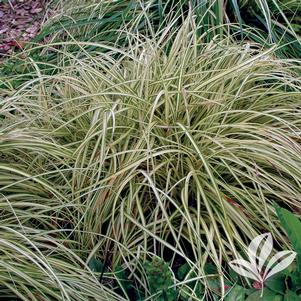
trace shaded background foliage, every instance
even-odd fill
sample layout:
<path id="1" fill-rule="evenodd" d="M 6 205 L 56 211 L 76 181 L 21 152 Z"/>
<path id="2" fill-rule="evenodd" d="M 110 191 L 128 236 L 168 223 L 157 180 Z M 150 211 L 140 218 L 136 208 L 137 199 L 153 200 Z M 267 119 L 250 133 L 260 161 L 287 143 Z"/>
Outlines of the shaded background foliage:
<path id="1" fill-rule="evenodd" d="M 46 22 L 30 45 L 4 62 L 1 67 L 0 148 L 0 210 L 1 216 L 0 291 L 6 298 L 18 297 L 23 300 L 37 299 L 72 300 L 137 300 L 148 298 L 154 300 L 204 298 L 215 300 L 225 296 L 226 290 L 239 280 L 227 271 L 226 261 L 242 252 L 250 240 L 258 233 L 264 231 L 272 232 L 280 248 L 290 246 L 275 214 L 274 201 L 299 215 L 301 186 L 300 161 L 300 103 L 301 97 L 298 25 L 298 6 L 296 2 L 239 1 L 226 1 L 92 1 L 52 2 L 58 14 Z"/>

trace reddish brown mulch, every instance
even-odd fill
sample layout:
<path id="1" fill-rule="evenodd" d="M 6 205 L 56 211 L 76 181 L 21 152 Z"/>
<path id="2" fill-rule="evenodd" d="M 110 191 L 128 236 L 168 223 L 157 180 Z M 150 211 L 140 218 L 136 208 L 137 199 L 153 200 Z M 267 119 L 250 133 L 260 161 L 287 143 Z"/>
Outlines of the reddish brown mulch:
<path id="1" fill-rule="evenodd" d="M 46 6 L 47 0 L 0 0 L 0 56 L 11 53 L 16 48 L 22 48 L 25 42 L 30 40 L 39 32 L 41 25 L 45 21 L 46 15 Z"/>

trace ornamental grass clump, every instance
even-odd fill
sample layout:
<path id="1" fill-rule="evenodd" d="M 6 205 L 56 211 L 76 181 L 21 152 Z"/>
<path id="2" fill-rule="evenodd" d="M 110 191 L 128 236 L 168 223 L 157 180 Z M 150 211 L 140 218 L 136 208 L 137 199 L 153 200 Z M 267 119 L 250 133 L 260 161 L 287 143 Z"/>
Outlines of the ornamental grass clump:
<path id="1" fill-rule="evenodd" d="M 2 219 L 0 262 L 0 294 L 18 296 L 24 300 L 29 300 L 28 293 L 65 300 L 83 300 L 85 294 L 100 301 L 109 287 L 113 295 L 104 300 L 133 300 L 124 289 L 117 290 L 121 297 L 114 295 L 117 283 L 113 272 L 117 265 L 127 270 L 129 278 L 142 296 L 152 299 L 143 265 L 153 254 L 162 257 L 174 270 L 178 265 L 188 264 L 194 274 L 206 285 L 205 264 L 209 261 L 218 267 L 221 284 L 220 294 L 225 294 L 222 265 L 240 252 L 256 234 L 266 231 L 272 232 L 278 241 L 288 247 L 274 212 L 273 203 L 277 203 L 299 213 L 301 186 L 301 88 L 297 61 L 276 59 L 273 49 L 263 49 L 258 45 L 250 43 L 239 45 L 232 43 L 231 38 L 216 39 L 206 45 L 198 36 L 191 17 L 178 31 L 167 30 L 155 39 L 148 39 L 142 36 L 130 36 L 131 47 L 123 49 L 108 47 L 106 52 L 92 56 L 84 51 L 68 56 L 70 64 L 53 75 L 44 75 L 35 64 L 36 77 L 9 94 L 1 101 L 0 155 L 0 212 Z M 96 258 L 104 264 L 100 279 L 89 269 L 89 262 Z M 176 282 L 174 290 L 188 287 L 186 283 Z M 193 289 L 187 290 L 192 297 L 196 296 Z M 107 47 L 96 43 L 95 47 Z M 50 277 L 43 281 L 45 274 Z"/>
<path id="2" fill-rule="evenodd" d="M 198 33 L 206 33 L 205 41 L 210 42 L 215 35 L 232 34 L 240 41 L 247 39 L 260 43 L 264 46 L 276 44 L 282 46 L 277 49 L 276 55 L 283 57 L 300 58 L 301 50 L 301 34 L 300 19 L 301 5 L 299 0 L 210 0 L 204 1 L 194 0 L 190 1 L 180 0 L 167 0 L 127 1 L 123 0 L 111 1 L 104 0 L 100 1 L 93 0 L 85 1 L 72 0 L 67 2 L 61 1 L 52 1 L 50 6 L 55 13 L 49 21 L 44 24 L 38 36 L 34 39 L 33 43 L 41 43 L 47 41 L 57 42 L 75 40 L 94 42 L 107 42 L 113 45 L 123 46 L 128 45 L 127 30 L 133 34 L 142 33 L 149 37 L 154 37 L 172 23 L 174 28 L 179 28 L 192 11 L 194 15 L 194 20 L 198 27 Z M 44 61 L 52 61 L 52 56 L 43 54 L 33 51 L 32 55 Z M 75 52 L 79 49 L 74 44 L 68 48 L 68 52 Z M 86 44 L 88 51 L 92 51 L 96 48 Z"/>

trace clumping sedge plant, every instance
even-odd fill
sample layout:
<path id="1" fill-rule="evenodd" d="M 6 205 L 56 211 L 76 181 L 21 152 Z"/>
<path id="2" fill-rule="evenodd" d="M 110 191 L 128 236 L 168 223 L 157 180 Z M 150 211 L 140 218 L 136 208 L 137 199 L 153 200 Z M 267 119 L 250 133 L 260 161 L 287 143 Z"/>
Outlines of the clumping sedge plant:
<path id="1" fill-rule="evenodd" d="M 275 202 L 296 211 L 300 210 L 301 176 L 301 99 L 300 68 L 296 60 L 280 59 L 275 56 L 276 47 L 267 49 L 252 42 L 237 44 L 232 36 L 216 36 L 207 44 L 206 33 L 200 35 L 192 11 L 178 28 L 168 25 L 154 37 L 128 33 L 128 47 L 116 47 L 100 42 L 96 43 L 69 41 L 60 44 L 64 48 L 57 49 L 50 44 L 45 50 L 57 55 L 57 68 L 55 73 L 48 72 L 32 61 L 32 76 L 20 75 L 20 84 L 16 90 L 7 81 L 1 93 L 0 162 L 0 212 L 1 216 L 0 289 L 1 296 L 26 300 L 131 300 L 131 296 L 120 282 L 115 267 L 120 266 L 128 272 L 128 278 L 141 296 L 151 299 L 155 289 L 150 287 L 150 276 L 145 273 L 146 254 L 154 254 L 169 264 L 171 270 L 176 271 L 180 265 L 187 265 L 196 279 L 204 288 L 204 298 L 211 298 L 210 281 L 205 268 L 208 262 L 215 266 L 219 285 L 219 299 L 226 296 L 226 282 L 223 264 L 245 249 L 246 243 L 263 231 L 273 233 L 278 242 L 289 248 L 286 238 L 282 231 L 273 206 Z M 178 295 L 197 300 L 200 287 L 175 279 L 175 289 L 182 288 L 186 293 Z M 101 261 L 103 269 L 94 271 L 91 267 L 91 258 Z M 79 49 L 76 53 L 67 51 L 72 44 Z M 93 53 L 86 51 L 85 46 L 96 47 Z"/>

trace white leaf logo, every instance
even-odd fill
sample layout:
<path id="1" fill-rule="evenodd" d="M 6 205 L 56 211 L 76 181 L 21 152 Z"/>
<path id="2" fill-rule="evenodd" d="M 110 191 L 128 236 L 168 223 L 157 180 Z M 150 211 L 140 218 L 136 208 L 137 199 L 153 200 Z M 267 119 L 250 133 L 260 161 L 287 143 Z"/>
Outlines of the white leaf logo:
<path id="1" fill-rule="evenodd" d="M 249 261 L 242 259 L 237 259 L 229 262 L 230 267 L 237 273 L 242 276 L 252 279 L 260 283 L 263 292 L 264 282 L 269 278 L 275 274 L 288 267 L 294 260 L 296 256 L 296 252 L 290 251 L 282 251 L 277 253 L 268 261 L 273 249 L 273 241 L 271 233 L 266 233 L 258 236 L 253 239 L 250 244 L 248 248 L 247 253 Z"/>

